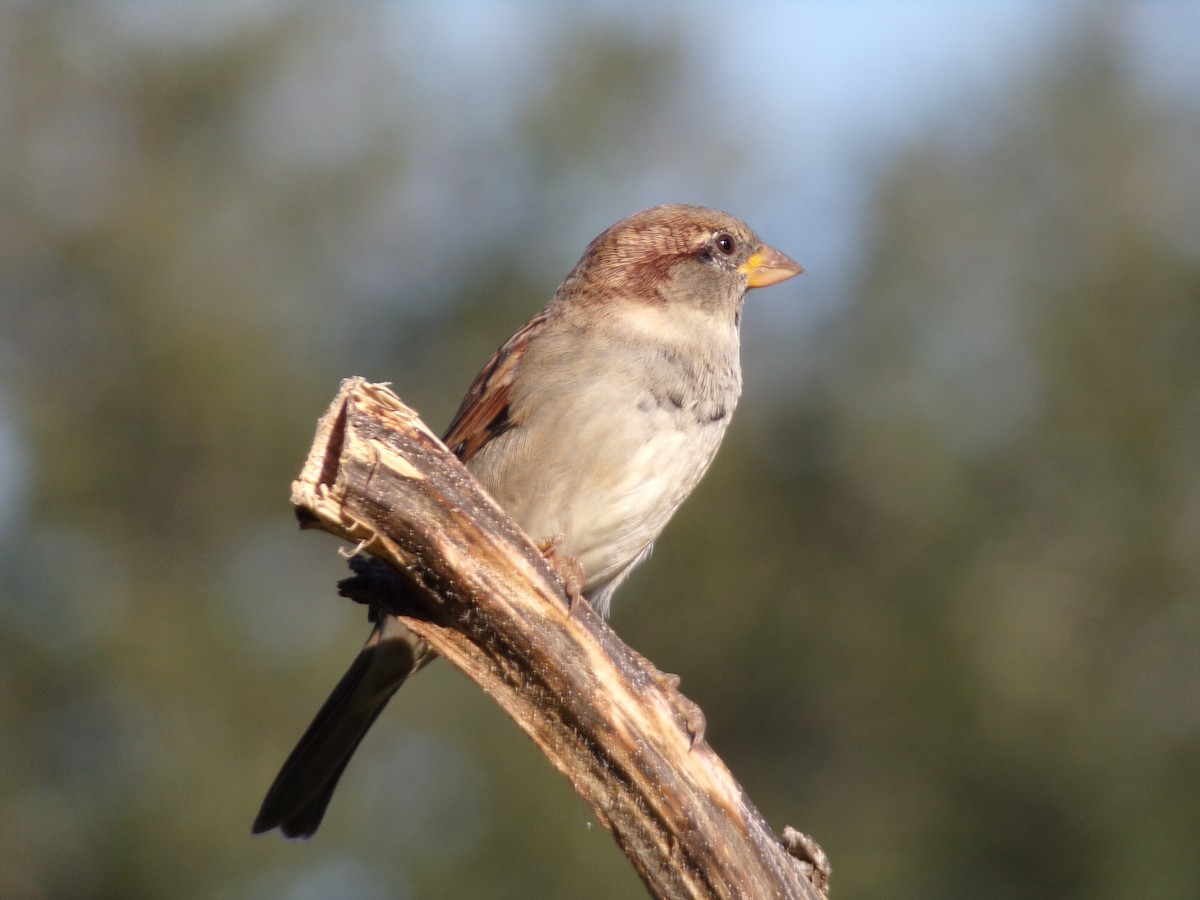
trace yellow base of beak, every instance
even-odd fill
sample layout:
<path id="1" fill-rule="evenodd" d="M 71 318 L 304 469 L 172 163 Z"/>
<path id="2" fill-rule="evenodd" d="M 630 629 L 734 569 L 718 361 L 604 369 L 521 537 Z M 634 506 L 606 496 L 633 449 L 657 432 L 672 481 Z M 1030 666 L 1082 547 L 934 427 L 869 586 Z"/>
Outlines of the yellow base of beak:
<path id="1" fill-rule="evenodd" d="M 748 275 L 748 286 L 754 288 L 770 286 L 804 272 L 804 268 L 786 255 L 766 245 L 761 245 L 757 251 L 737 270 Z"/>

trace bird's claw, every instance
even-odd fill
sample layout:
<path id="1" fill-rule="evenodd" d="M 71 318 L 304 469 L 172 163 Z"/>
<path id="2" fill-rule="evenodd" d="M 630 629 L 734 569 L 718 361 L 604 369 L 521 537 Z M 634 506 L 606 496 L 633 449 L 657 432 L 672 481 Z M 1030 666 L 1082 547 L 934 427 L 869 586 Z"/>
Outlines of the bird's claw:
<path id="1" fill-rule="evenodd" d="M 583 595 L 583 588 L 585 581 L 585 574 L 581 563 L 577 558 L 560 552 L 566 537 L 560 533 L 538 540 L 536 546 L 546 559 L 560 581 L 568 599 L 568 616 L 573 615 Z"/>
<path id="2" fill-rule="evenodd" d="M 681 680 L 679 675 L 661 671 L 640 654 L 633 650 L 641 660 L 659 688 L 665 692 L 683 721 L 683 727 L 689 738 L 689 750 L 693 749 L 703 740 L 706 729 L 706 717 L 698 704 L 680 692 L 679 687 Z"/>

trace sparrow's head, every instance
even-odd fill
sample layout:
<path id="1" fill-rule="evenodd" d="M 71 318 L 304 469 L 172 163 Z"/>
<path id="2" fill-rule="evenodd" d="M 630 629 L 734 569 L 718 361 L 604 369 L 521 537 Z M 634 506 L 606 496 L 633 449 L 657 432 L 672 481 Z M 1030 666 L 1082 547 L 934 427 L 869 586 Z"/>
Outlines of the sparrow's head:
<path id="1" fill-rule="evenodd" d="M 768 286 L 804 272 L 802 267 L 784 254 L 764 244 L 744 222 L 726 213 L 698 206 L 664 205 L 638 212 L 613 225 L 592 242 L 562 288 L 581 302 L 606 302 L 615 296 L 649 303 L 682 302 L 732 314 L 736 319 L 748 288 Z"/>

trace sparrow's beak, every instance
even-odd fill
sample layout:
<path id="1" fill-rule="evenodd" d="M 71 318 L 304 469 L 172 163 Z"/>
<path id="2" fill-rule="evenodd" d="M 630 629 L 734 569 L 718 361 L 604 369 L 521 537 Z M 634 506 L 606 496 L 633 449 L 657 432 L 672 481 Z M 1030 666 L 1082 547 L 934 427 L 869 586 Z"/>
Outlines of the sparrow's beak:
<path id="1" fill-rule="evenodd" d="M 762 243 L 748 260 L 739 267 L 738 271 L 748 275 L 748 287 L 753 288 L 769 286 L 780 282 L 804 272 L 804 268 L 786 255 Z"/>

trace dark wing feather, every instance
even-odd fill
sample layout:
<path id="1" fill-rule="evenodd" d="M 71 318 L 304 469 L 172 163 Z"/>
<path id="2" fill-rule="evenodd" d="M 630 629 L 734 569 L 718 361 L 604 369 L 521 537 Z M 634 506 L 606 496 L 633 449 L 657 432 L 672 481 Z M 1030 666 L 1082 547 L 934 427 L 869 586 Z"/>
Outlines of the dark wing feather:
<path id="1" fill-rule="evenodd" d="M 514 425 L 510 412 L 510 394 L 519 365 L 531 340 L 544 325 L 547 315 L 544 310 L 533 318 L 509 338 L 481 370 L 468 390 L 443 439 L 445 443 L 463 462 L 467 462 L 487 443 Z"/>

